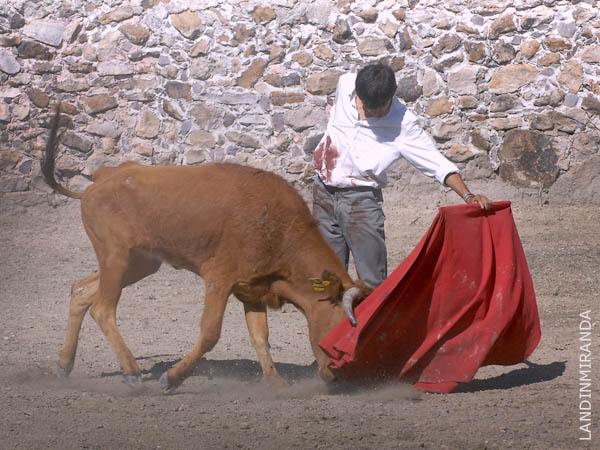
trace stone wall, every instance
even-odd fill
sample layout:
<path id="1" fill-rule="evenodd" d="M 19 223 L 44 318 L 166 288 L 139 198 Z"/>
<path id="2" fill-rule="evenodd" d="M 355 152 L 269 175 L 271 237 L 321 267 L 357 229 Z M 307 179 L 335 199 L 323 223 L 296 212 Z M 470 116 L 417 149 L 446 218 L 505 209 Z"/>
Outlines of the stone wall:
<path id="1" fill-rule="evenodd" d="M 518 191 L 537 192 L 549 202 L 600 203 L 600 14 L 598 1 L 532 0 L 433 0 L 297 1 L 171 0 L 101 1 L 10 0 L 0 3 L 0 192 L 2 203 L 34 204 L 47 200 L 48 189 L 40 178 L 39 164 L 55 103 L 62 101 L 66 128 L 62 136 L 59 176 L 74 189 L 83 189 L 98 166 L 132 159 L 150 164 L 198 164 L 210 161 L 233 161 L 277 171 L 301 188 L 312 181 L 311 156 L 327 122 L 326 104 L 333 94 L 338 76 L 373 61 L 385 61 L 397 71 L 398 96 L 422 118 L 423 125 L 446 155 L 460 165 L 467 180 L 501 183 Z M 401 188 L 414 184 L 439 189 L 401 160 L 391 170 L 392 183 Z"/>

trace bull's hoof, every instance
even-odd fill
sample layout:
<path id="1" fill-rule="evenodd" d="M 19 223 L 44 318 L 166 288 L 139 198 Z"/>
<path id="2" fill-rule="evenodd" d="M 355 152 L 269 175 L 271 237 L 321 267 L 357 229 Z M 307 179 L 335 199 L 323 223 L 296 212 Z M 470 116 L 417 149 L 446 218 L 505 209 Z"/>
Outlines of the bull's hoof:
<path id="1" fill-rule="evenodd" d="M 56 376 L 59 378 L 63 379 L 68 377 L 71 372 L 72 368 L 72 366 L 65 368 L 61 367 L 57 362 L 56 367 Z"/>
<path id="2" fill-rule="evenodd" d="M 124 376 L 123 382 L 129 386 L 130 387 L 134 388 L 138 388 L 141 386 L 142 382 L 141 375 L 137 374 L 133 374 L 135 375 L 124 375 L 123 378 Z"/>
<path id="3" fill-rule="evenodd" d="M 165 395 L 170 394 L 175 391 L 178 386 L 173 385 L 169 382 L 168 377 L 168 372 L 164 372 L 160 378 L 159 380 L 159 384 Z"/>
<path id="4" fill-rule="evenodd" d="M 286 388 L 290 386 L 288 382 L 280 376 L 278 374 L 276 375 L 266 376 L 264 377 L 264 381 L 270 386 L 277 389 L 282 388 Z"/>

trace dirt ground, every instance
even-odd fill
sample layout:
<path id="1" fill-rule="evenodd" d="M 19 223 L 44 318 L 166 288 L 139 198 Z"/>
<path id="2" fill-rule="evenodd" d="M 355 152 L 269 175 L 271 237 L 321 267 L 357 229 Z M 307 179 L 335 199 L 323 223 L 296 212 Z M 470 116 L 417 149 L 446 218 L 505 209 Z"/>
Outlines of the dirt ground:
<path id="1" fill-rule="evenodd" d="M 451 395 L 423 394 L 404 384 L 332 393 L 317 377 L 304 317 L 291 306 L 269 313 L 270 339 L 278 370 L 292 385 L 276 391 L 262 384 L 259 365 L 249 341 L 241 304 L 232 297 L 228 306 L 221 341 L 174 394 L 163 396 L 157 381 L 162 373 L 195 345 L 205 289 L 201 280 L 190 273 L 163 267 L 157 274 L 124 290 L 118 312 L 120 330 L 143 370 L 143 387 L 136 392 L 123 383 L 115 355 L 89 314 L 84 321 L 75 367 L 69 379 L 61 381 L 54 376 L 55 362 L 64 337 L 71 283 L 96 270 L 95 256 L 80 222 L 78 201 L 55 207 L 14 208 L 0 212 L 0 449 L 277 449 L 561 449 L 598 448 L 598 369 L 594 366 L 593 383 L 594 391 L 592 441 L 580 441 L 579 418 L 579 314 L 590 309 L 593 320 L 597 320 L 600 265 L 600 212 L 597 207 L 562 207 L 513 202 L 513 211 L 536 288 L 543 334 L 541 343 L 526 365 L 482 367 L 474 381 Z M 435 200 L 409 203 L 393 190 L 385 194 L 390 271 L 404 259 L 426 231 L 437 211 Z M 594 331 L 593 358 L 599 353 L 597 326 Z"/>

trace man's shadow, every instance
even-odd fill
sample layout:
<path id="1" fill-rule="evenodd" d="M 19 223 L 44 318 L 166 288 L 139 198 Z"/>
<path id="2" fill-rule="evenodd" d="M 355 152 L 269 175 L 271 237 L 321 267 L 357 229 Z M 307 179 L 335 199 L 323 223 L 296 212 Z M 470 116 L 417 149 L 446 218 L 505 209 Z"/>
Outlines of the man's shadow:
<path id="1" fill-rule="evenodd" d="M 553 380 L 563 375 L 566 368 L 566 362 L 564 361 L 545 364 L 536 364 L 528 361 L 523 361 L 528 367 L 516 369 L 508 373 L 485 379 L 475 379 L 468 383 L 461 384 L 456 391 L 458 393 L 471 393 L 492 390 L 506 390 L 517 387 L 524 386 Z"/>

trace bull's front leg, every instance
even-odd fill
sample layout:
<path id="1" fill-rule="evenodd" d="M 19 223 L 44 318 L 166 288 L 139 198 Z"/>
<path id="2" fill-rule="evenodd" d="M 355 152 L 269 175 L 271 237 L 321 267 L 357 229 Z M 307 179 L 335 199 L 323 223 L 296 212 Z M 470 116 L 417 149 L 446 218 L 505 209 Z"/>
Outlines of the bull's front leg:
<path id="1" fill-rule="evenodd" d="M 189 354 L 188 354 L 174 366 L 162 375 L 159 381 L 161 387 L 166 394 L 170 393 L 183 383 L 186 378 L 190 376 L 203 355 L 213 349 L 220 337 L 223 318 L 228 298 L 231 288 L 231 284 L 225 284 L 218 286 L 208 280 L 204 307 L 200 327 L 200 336 L 197 343 Z"/>
<path id="2" fill-rule="evenodd" d="M 269 335 L 266 306 L 244 303 L 245 317 L 249 332 L 251 342 L 257 354 L 263 373 L 264 378 L 266 382 L 275 387 L 283 387 L 289 384 L 277 373 L 270 351 L 270 346 L 268 340 Z"/>

